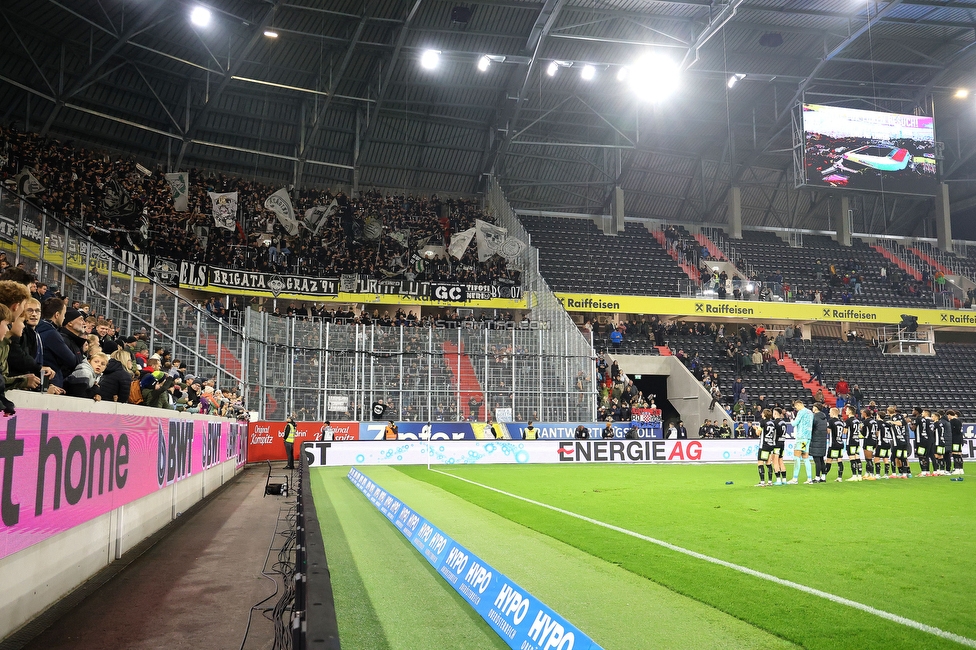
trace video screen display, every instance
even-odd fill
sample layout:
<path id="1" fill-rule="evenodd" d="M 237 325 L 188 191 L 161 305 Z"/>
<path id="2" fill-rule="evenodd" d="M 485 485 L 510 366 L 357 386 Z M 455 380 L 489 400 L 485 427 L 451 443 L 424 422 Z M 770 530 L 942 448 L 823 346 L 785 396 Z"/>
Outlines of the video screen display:
<path id="1" fill-rule="evenodd" d="M 881 191 L 908 194 L 934 195 L 937 187 L 934 122 L 932 117 L 862 110 L 803 103 L 802 107 L 806 177 L 806 185 L 833 187 L 864 191 Z"/>

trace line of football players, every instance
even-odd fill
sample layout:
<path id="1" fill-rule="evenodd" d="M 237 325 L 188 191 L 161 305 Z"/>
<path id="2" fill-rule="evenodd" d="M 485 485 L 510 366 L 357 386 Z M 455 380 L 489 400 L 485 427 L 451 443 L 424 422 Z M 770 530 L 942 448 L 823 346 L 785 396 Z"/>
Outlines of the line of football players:
<path id="1" fill-rule="evenodd" d="M 845 406 L 842 413 L 836 408 L 830 408 L 827 420 L 826 455 L 812 457 L 816 472 L 804 482 L 809 484 L 826 482 L 833 468 L 837 464 L 837 483 L 844 480 L 845 458 L 850 467 L 849 481 L 889 479 L 907 479 L 913 476 L 910 459 L 913 454 L 919 462 L 918 477 L 964 474 L 962 451 L 963 440 L 962 425 L 955 410 L 943 412 L 915 407 L 910 417 L 903 415 L 892 405 L 882 412 L 869 407 L 858 411 L 851 406 Z M 784 452 L 789 430 L 781 408 L 763 410 L 760 422 L 754 424 L 760 440 L 757 462 L 760 479 L 758 486 L 783 485 L 797 481 L 786 481 Z M 823 407 L 818 404 L 813 406 L 814 414 Z M 802 462 L 799 453 L 794 462 Z M 914 435 L 914 450 L 912 446 L 912 431 Z"/>

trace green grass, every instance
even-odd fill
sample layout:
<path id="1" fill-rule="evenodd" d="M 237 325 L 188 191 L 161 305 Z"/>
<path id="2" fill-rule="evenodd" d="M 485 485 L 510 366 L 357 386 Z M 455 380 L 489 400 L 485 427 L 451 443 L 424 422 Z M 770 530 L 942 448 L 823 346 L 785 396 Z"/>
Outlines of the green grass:
<path id="1" fill-rule="evenodd" d="M 496 515 L 427 483 L 411 479 L 392 467 L 369 467 L 361 469 L 379 485 L 418 511 L 446 533 L 558 612 L 604 647 L 627 649 L 652 647 L 697 649 L 701 648 L 758 649 L 790 648 L 794 645 L 694 600 L 678 594 L 611 563 Z M 466 647 L 460 644 L 455 646 L 417 646 L 422 648 Z M 362 496 L 363 508 L 374 508 Z M 425 563 L 419 553 L 415 553 L 417 563 Z"/>
<path id="2" fill-rule="evenodd" d="M 462 648 L 476 650 L 499 650 L 507 647 L 494 632 L 434 570 L 390 523 L 346 478 L 347 468 L 320 468 L 311 472 L 310 479 L 326 547 L 342 648 L 356 650 L 387 650 L 431 648 Z"/>
<path id="3" fill-rule="evenodd" d="M 953 483 L 944 478 L 757 489 L 755 466 L 594 465 L 582 466 L 494 466 L 452 467 L 445 471 L 700 552 L 803 584 L 972 639 L 976 637 L 976 622 L 970 610 L 976 599 L 976 573 L 969 562 L 976 547 L 976 521 L 972 483 Z M 960 647 L 954 643 L 828 600 L 715 565 L 418 467 L 401 468 L 406 475 L 441 488 L 502 517 L 708 605 L 781 638 L 809 648 L 924 648 Z M 410 504 L 450 532 L 442 522 L 424 512 L 424 503 Z"/>

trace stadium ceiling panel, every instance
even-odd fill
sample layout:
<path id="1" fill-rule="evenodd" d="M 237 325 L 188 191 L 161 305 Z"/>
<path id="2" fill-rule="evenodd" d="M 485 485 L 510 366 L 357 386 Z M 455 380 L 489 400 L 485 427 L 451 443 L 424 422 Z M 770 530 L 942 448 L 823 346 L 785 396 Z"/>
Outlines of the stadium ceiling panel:
<path id="1" fill-rule="evenodd" d="M 5 119 L 57 137 L 128 153 L 161 166 L 210 168 L 283 183 L 471 194 L 483 190 L 485 174 L 497 174 L 516 208 L 606 214 L 613 185 L 623 187 L 628 216 L 688 221 L 724 222 L 730 186 L 741 187 L 745 225 L 828 227 L 832 218 L 821 195 L 793 188 L 789 110 L 798 100 L 935 116 L 954 208 L 976 207 L 976 72 L 976 0 L 891 0 L 887 2 L 748 0 L 709 3 L 704 0 L 476 0 L 271 0 L 140 0 L 4 0 L 0 12 L 0 107 Z M 646 54 L 671 62 L 681 71 L 675 93 L 641 99 L 619 75 Z M 917 232 L 932 201 L 877 201 L 870 196 L 854 201 L 877 226 Z M 206 26 L 190 20 L 197 6 L 210 16 Z M 435 68 L 420 65 L 426 50 L 437 51 Z M 953 96 L 959 86 L 975 91 L 966 101 Z"/>

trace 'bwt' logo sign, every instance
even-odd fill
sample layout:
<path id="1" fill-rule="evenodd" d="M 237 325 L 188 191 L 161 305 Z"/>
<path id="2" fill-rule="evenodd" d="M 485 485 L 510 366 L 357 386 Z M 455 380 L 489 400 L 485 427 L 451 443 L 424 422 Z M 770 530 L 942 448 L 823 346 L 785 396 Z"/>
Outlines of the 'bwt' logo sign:
<path id="1" fill-rule="evenodd" d="M 466 287 L 462 285 L 435 285 L 433 288 L 433 297 L 438 300 L 445 300 L 450 301 L 463 302 L 467 300 Z"/>
<path id="2" fill-rule="evenodd" d="M 191 459 L 193 435 L 193 422 L 170 420 L 168 427 L 168 435 L 164 435 L 162 425 L 158 425 L 157 480 L 160 487 L 167 485 L 190 475 L 191 471 Z"/>

